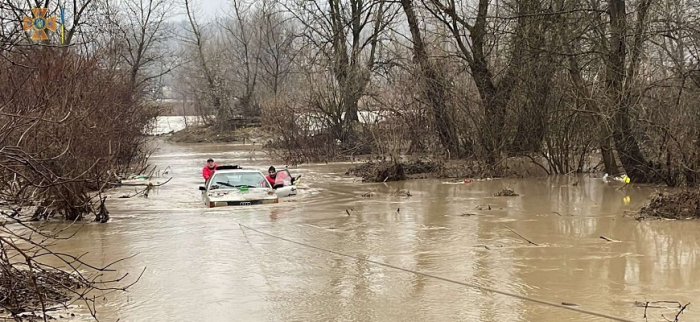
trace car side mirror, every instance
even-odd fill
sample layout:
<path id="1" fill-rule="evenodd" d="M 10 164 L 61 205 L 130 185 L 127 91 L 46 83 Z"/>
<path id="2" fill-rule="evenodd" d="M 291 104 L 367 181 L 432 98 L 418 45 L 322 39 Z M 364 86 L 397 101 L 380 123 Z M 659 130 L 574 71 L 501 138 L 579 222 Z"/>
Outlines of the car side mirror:
<path id="1" fill-rule="evenodd" d="M 199 186 L 199 190 L 201 191 L 205 191 L 206 189 L 206 187 L 204 186 Z"/>

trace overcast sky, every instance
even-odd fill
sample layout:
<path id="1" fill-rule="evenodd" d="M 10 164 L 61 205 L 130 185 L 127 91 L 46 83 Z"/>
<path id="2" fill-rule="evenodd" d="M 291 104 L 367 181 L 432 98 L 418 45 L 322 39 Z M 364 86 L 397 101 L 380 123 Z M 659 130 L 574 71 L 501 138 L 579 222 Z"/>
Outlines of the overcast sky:
<path id="1" fill-rule="evenodd" d="M 196 14 L 196 18 L 198 22 L 202 22 L 207 21 L 216 15 L 220 15 L 223 10 L 227 10 L 230 6 L 230 0 L 189 0 L 190 6 L 197 8 Z M 174 0 L 178 7 L 178 14 L 171 19 L 175 20 L 184 20 L 188 18 L 185 13 L 184 4 L 184 0 Z"/>

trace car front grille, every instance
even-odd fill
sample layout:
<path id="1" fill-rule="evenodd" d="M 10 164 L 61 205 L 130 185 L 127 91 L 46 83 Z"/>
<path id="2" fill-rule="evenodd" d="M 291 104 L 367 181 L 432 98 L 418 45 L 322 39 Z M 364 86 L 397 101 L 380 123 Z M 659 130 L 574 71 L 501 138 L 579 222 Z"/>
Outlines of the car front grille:
<path id="1" fill-rule="evenodd" d="M 252 200 L 250 201 L 229 201 L 228 200 L 227 205 L 232 206 L 237 206 L 254 205 L 258 205 L 262 204 L 262 201 L 260 200 Z"/>

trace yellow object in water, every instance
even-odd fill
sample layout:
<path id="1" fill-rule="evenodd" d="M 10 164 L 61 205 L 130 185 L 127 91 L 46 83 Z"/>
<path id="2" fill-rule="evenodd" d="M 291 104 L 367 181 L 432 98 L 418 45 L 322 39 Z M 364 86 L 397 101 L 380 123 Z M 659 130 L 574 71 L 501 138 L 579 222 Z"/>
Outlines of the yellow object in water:
<path id="1" fill-rule="evenodd" d="M 623 199 L 623 203 L 626 205 L 629 205 L 631 198 L 629 196 L 625 196 Z"/>
<path id="2" fill-rule="evenodd" d="M 627 184 L 629 184 L 631 180 L 630 179 L 629 177 L 625 175 L 624 178 L 624 182 Z"/>

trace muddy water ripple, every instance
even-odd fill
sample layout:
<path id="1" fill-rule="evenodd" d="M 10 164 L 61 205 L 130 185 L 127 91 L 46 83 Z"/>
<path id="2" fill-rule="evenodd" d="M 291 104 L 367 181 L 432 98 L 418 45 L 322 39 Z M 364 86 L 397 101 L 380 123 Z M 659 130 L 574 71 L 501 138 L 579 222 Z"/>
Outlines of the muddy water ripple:
<path id="1" fill-rule="evenodd" d="M 698 263 L 700 244 L 700 222 L 639 222 L 622 216 L 624 211 L 638 209 L 654 189 L 635 186 L 618 191 L 619 185 L 602 183 L 602 179 L 583 177 L 576 187 L 572 177 L 492 180 L 467 184 L 447 184 L 440 180 L 422 180 L 392 183 L 360 184 L 342 175 L 347 165 L 308 165 L 291 169 L 293 174 L 301 173 L 308 188 L 299 196 L 272 206 L 233 207 L 209 209 L 203 206 L 197 186 L 202 182 L 200 171 L 206 158 L 265 170 L 270 164 L 261 152 L 251 152 L 251 146 L 215 145 L 162 145 L 152 160 L 163 169 L 169 165 L 171 181 L 151 194 L 148 198 L 117 199 L 134 188 L 120 188 L 110 193 L 111 221 L 107 224 L 88 224 L 72 239 L 58 244 L 56 249 L 76 253 L 89 252 L 86 259 L 100 264 L 136 254 L 133 258 L 119 264 L 117 268 L 137 275 L 146 266 L 142 280 L 125 295 L 108 295 L 98 310 L 101 321 L 378 321 L 605 321 L 599 318 L 482 291 L 311 249 L 242 229 L 239 223 L 285 238 L 400 267 L 548 301 L 574 303 L 580 307 L 636 321 L 643 321 L 644 308 L 635 306 L 635 301 L 679 301 L 684 303 L 700 300 L 700 267 Z M 662 314 L 672 319 L 677 311 L 672 308 L 650 308 L 647 312 L 650 321 L 663 321 Z M 692 304 L 681 317 L 681 321 L 699 321 L 700 313 Z M 521 195 L 516 197 L 496 197 L 492 194 L 508 186 Z M 533 246 L 508 230 L 506 226 L 539 245 Z M 394 194 L 403 188 L 411 192 L 411 197 Z M 376 194 L 370 198 L 361 196 L 370 190 Z M 599 236 L 619 241 L 610 243 Z"/>

